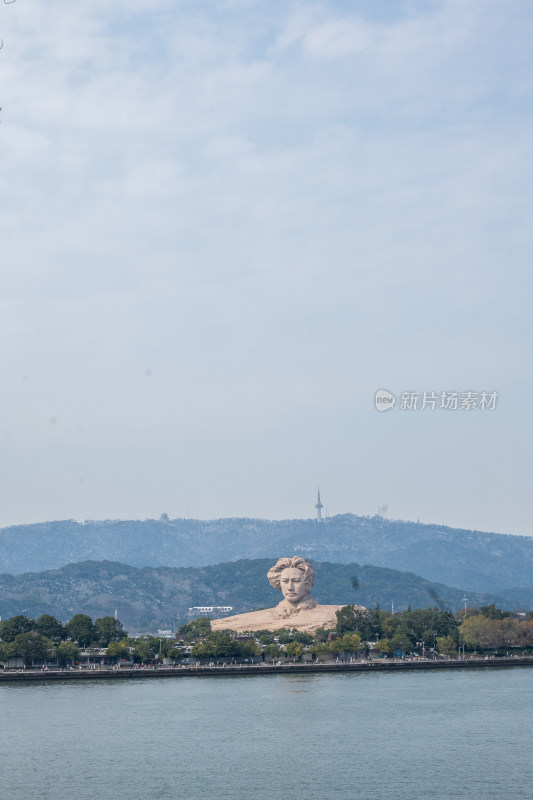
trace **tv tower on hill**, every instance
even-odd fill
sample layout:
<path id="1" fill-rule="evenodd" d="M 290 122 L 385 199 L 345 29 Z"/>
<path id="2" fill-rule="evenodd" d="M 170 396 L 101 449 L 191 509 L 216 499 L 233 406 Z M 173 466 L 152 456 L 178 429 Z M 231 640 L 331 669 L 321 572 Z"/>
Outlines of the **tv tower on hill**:
<path id="1" fill-rule="evenodd" d="M 315 503 L 315 507 L 317 510 L 317 522 L 320 523 L 322 522 L 322 516 L 321 511 L 323 507 L 323 505 L 321 502 L 320 494 L 320 490 L 318 487 L 318 500 L 316 504 Z"/>

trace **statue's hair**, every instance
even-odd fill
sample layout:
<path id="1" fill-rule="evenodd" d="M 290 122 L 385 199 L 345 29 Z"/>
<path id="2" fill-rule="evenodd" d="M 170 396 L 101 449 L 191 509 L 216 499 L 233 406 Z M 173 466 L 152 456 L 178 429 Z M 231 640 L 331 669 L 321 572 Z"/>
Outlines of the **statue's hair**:
<path id="1" fill-rule="evenodd" d="M 281 591 L 281 575 L 284 570 L 288 568 L 293 568 L 301 570 L 304 574 L 304 578 L 310 590 L 314 582 L 314 570 L 310 563 L 305 559 L 300 557 L 295 556 L 291 558 L 280 558 L 275 565 L 267 572 L 267 577 L 271 585 L 275 588 Z"/>

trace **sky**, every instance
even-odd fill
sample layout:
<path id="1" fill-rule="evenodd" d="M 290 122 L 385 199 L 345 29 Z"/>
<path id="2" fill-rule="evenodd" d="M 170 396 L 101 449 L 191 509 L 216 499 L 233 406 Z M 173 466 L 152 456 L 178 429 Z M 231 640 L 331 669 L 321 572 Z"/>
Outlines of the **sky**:
<path id="1" fill-rule="evenodd" d="M 386 505 L 389 518 L 533 536 L 530 496 L 532 468 L 532 160 L 533 6 L 528 0 L 322 0 L 116 0 L 112 2 L 17 0 L 0 6 L 0 281 L 0 526 L 58 519 L 215 518 L 223 517 L 304 518 L 313 516 L 318 485 L 329 514 L 374 514 Z M 396 405 L 384 412 L 375 408 L 378 389 L 393 393 Z M 456 391 L 458 408 L 442 408 Z"/>

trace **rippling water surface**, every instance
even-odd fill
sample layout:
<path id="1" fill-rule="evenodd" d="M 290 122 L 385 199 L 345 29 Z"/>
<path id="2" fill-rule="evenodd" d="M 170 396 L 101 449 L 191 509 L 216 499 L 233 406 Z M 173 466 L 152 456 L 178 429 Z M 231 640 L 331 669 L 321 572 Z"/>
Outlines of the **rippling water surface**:
<path id="1" fill-rule="evenodd" d="M 1 726 L 0 789 L 5 800 L 35 800 L 45 798 L 127 798 L 131 800 L 172 797 L 269 800 L 305 798 L 348 798 L 410 800 L 417 798 L 479 798 L 483 800 L 533 797 L 532 740 L 533 672 L 531 668 L 494 670 L 333 675 L 155 679 L 124 681 L 0 686 L 0 722 Z"/>

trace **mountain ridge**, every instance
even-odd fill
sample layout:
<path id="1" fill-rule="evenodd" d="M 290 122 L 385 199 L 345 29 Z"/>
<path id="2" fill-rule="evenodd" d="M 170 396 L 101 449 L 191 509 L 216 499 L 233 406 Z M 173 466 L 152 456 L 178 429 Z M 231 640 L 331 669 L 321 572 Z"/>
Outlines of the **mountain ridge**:
<path id="1" fill-rule="evenodd" d="M 109 560 L 141 567 L 147 566 L 198 567 L 244 558 L 276 558 L 283 555 L 299 554 L 318 561 L 366 563 L 423 575 L 428 579 L 450 586 L 469 586 L 471 591 L 494 592 L 530 584 L 533 573 L 533 537 L 480 532 L 434 525 L 346 514 L 329 517 L 320 525 L 314 520 L 264 520 L 249 518 L 231 518 L 207 521 L 163 518 L 156 520 L 87 520 L 82 523 L 70 520 L 7 527 L 0 530 L 0 571 L 12 574 L 53 569 L 86 560 Z"/>
<path id="2" fill-rule="evenodd" d="M 111 561 L 85 561 L 38 573 L 31 572 L 16 576 L 0 574 L 0 614 L 3 618 L 23 614 L 34 618 L 49 613 L 65 622 L 77 613 L 84 613 L 94 618 L 114 614 L 116 608 L 119 619 L 126 625 L 139 629 L 170 627 L 178 621 L 184 621 L 189 607 L 205 605 L 231 605 L 235 614 L 262 607 L 272 607 L 280 601 L 280 595 L 267 581 L 266 574 L 272 563 L 272 559 L 243 559 L 202 567 L 136 567 Z M 377 605 L 402 611 L 409 606 L 424 608 L 435 605 L 456 611 L 464 605 L 464 590 L 429 581 L 413 573 L 367 565 L 314 562 L 315 576 L 313 595 L 321 604 L 359 604 L 371 607 Z M 494 602 L 503 608 L 533 607 L 533 588 L 517 588 L 501 595 L 468 592 L 468 605 L 481 606 Z"/>

